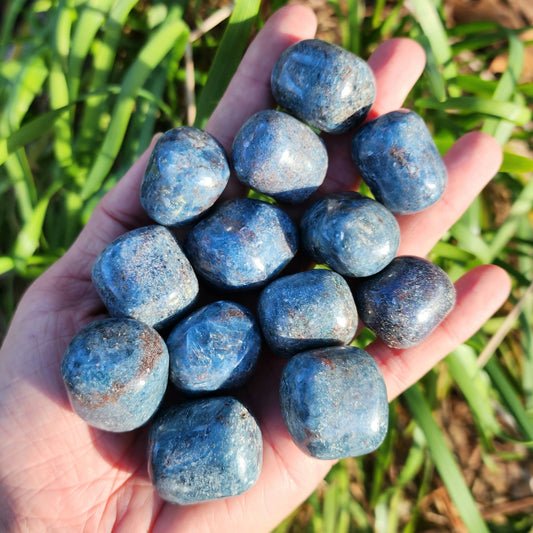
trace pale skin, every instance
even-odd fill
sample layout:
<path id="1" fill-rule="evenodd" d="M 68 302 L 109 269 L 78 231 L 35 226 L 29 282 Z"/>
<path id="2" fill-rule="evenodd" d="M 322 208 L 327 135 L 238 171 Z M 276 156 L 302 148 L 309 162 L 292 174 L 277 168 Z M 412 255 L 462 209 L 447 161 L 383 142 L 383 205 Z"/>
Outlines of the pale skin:
<path id="1" fill-rule="evenodd" d="M 90 428 L 71 411 L 60 374 L 60 362 L 69 340 L 86 324 L 106 314 L 90 280 L 90 270 L 97 254 L 116 237 L 133 228 L 149 223 L 140 206 L 139 189 L 149 150 L 101 201 L 83 231 L 68 252 L 33 284 L 21 300 L 1 349 L 0 365 L 0 530 L 14 531 L 223 532 L 271 530 L 313 491 L 333 464 L 308 457 L 292 443 L 280 415 L 277 389 L 282 360 L 266 355 L 260 371 L 247 388 L 246 398 L 261 426 L 264 439 L 263 469 L 258 484 L 241 496 L 185 507 L 164 503 L 153 490 L 146 471 L 146 429 L 115 435 Z M 507 274 L 497 267 L 489 265 L 474 269 L 456 282 L 457 306 L 435 332 L 418 347 L 394 351 L 377 341 L 368 348 L 383 372 L 390 400 L 400 394 L 456 347 L 475 333 L 505 300 L 511 287 Z M 287 6 L 273 15 L 249 48 L 234 79 L 206 127 L 229 150 L 234 135 L 250 114 L 273 105 L 269 92 L 269 73 L 282 50 L 297 40 L 313 37 L 317 28 L 314 14 L 304 6 Z M 449 174 L 449 185 L 442 200 L 425 212 L 399 218 L 402 234 L 401 254 L 425 255 L 466 208 L 499 168 L 502 152 L 492 137 L 472 132 L 457 141 L 444 158 Z M 375 116 L 398 108 L 423 70 L 425 58 L 418 44 L 402 38 L 382 44 L 369 60 L 377 81 L 377 99 L 371 115 Z M 333 163 L 322 192 L 357 188 L 357 176 L 349 157 L 346 139 L 327 139 Z M 238 187 L 232 184 L 226 194 L 238 194 Z"/>

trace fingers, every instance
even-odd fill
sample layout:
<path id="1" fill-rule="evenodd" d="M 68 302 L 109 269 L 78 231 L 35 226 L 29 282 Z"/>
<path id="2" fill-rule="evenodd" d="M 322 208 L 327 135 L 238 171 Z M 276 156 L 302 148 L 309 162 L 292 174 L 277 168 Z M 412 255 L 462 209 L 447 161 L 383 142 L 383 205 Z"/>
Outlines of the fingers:
<path id="1" fill-rule="evenodd" d="M 380 341 L 375 341 L 367 349 L 376 359 L 383 373 L 390 401 L 418 380 L 439 361 L 458 346 L 469 338 L 499 309 L 506 299 L 510 290 L 510 279 L 505 271 L 493 265 L 483 265 L 472 270 L 463 276 L 455 285 L 457 293 L 457 302 L 453 310 L 435 331 L 422 343 L 410 349 L 401 350 L 389 348 Z"/>
<path id="2" fill-rule="evenodd" d="M 448 171 L 448 184 L 443 196 L 438 202 L 429 208 L 419 213 L 411 215 L 397 216 L 402 235 L 398 255 L 414 255 L 425 256 L 438 241 L 442 235 L 464 212 L 483 188 L 499 169 L 502 158 L 502 151 L 496 140 L 490 136 L 479 132 L 472 132 L 461 137 L 443 158 Z"/>

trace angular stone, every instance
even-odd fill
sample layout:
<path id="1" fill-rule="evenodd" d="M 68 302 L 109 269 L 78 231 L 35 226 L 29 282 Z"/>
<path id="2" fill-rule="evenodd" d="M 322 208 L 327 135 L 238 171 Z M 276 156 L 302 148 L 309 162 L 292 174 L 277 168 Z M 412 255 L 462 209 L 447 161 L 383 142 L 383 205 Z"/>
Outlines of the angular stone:
<path id="1" fill-rule="evenodd" d="M 350 290 L 345 280 L 337 273 L 323 269 L 315 269 L 279 278 L 263 289 L 258 302 L 258 317 L 266 341 L 273 352 L 288 358 L 298 352 L 316 347 L 347 344 L 352 340 L 356 332 L 358 320 L 356 307 Z"/>
<path id="2" fill-rule="evenodd" d="M 179 127 L 168 131 L 157 141 L 149 160 L 141 186 L 141 204 L 150 217 L 155 221 L 165 226 L 183 226 L 193 221 L 214 204 L 226 186 L 230 175 L 229 165 L 224 150 L 217 140 L 205 131 L 191 127 Z"/>
<path id="3" fill-rule="evenodd" d="M 283 371 L 280 388 L 280 402 L 282 414 L 290 435 L 299 448 L 313 457 L 320 459 L 339 459 L 367 454 L 378 448 L 386 436 L 388 425 L 388 408 L 386 387 L 380 370 L 376 362 L 367 352 L 352 346 L 341 346 L 315 349 L 297 354 L 287 364 Z"/>
<path id="4" fill-rule="evenodd" d="M 155 419 L 150 434 L 148 448 L 150 478 L 160 496 L 169 502 L 187 505 L 238 495 L 250 489 L 258 479 L 262 464 L 262 436 L 256 421 L 243 404 L 231 397 L 216 397 L 207 399 L 201 399 L 170 407 L 165 410 Z"/>
<path id="5" fill-rule="evenodd" d="M 166 341 L 170 358 L 170 377 L 173 384 L 184 393 L 193 394 L 206 393 L 236 387 L 243 384 L 251 374 L 258 358 L 261 345 L 259 326 L 251 312 L 241 305 L 228 301 L 217 301 L 196 311 L 180 322 L 172 329 Z"/>
<path id="6" fill-rule="evenodd" d="M 298 242 L 298 230 L 288 215 L 277 206 L 255 199 L 241 198 L 227 201 L 219 206 L 204 219 L 194 226 L 189 233 L 185 247 L 189 258 L 196 272 L 215 286 L 222 289 L 247 289 L 260 286 L 280 273 L 296 253 Z"/>
<path id="7" fill-rule="evenodd" d="M 106 247 L 97 258 L 92 270 L 92 280 L 110 315 L 117 317 L 131 317 L 158 328 L 163 326 L 175 319 L 191 305 L 198 294 L 198 281 L 192 267 L 171 232 L 163 226 L 153 225 L 136 229 L 122 235 Z"/>
<path id="8" fill-rule="evenodd" d="M 94 322 L 82 329 L 70 343 L 63 357 L 61 368 L 62 375 L 73 410 L 90 425 L 100 429 L 115 432 L 130 431 L 143 425 L 156 411 L 167 387 L 169 366 L 169 358 L 166 346 L 158 333 L 149 326 L 132 319 L 122 318 L 111 318 Z"/>
<path id="9" fill-rule="evenodd" d="M 375 120 L 366 123 L 355 133 L 352 144 L 352 157 L 363 179 L 377 200 L 382 203 L 394 214 L 409 214 L 421 211 L 437 202 L 444 192 L 447 182 L 447 171 L 429 131 L 423 119 L 412 111 L 399 110 L 385 114 Z"/>
<path id="10" fill-rule="evenodd" d="M 281 202 L 300 203 L 309 197 L 322 183 L 326 175 L 328 160 L 326 148 L 320 137 L 309 127 L 290 115 L 274 110 L 265 110 L 255 114 L 244 124 L 235 137 L 232 150 L 232 162 L 237 178 L 244 184 L 252 189 L 268 195 Z"/>
<path id="11" fill-rule="evenodd" d="M 412 256 L 401 256 L 394 259 L 387 267 L 377 274 L 361 280 L 354 292 L 354 296 L 361 320 L 386 344 L 395 348 L 408 348 L 420 343 L 436 328 L 454 307 L 456 299 L 455 288 L 448 276 L 440 267 L 425 259 Z"/>
<path id="12" fill-rule="evenodd" d="M 280 56 L 272 71 L 271 86 L 274 99 L 283 108 L 311 126 L 328 133 L 342 133 L 354 128 L 365 119 L 375 99 L 375 81 L 372 71 L 365 61 L 348 51 L 336 45 L 316 39 L 306 39 L 298 42 L 286 49 Z"/>
<path id="13" fill-rule="evenodd" d="M 346 191 L 327 195 L 315 202 L 305 213 L 301 221 L 302 246 L 312 259 L 318 263 L 323 263 L 344 276 L 357 277 L 369 276 L 380 271 L 394 258 L 400 243 L 400 233 L 398 224 L 391 212 L 378 202 L 355 192 Z"/>

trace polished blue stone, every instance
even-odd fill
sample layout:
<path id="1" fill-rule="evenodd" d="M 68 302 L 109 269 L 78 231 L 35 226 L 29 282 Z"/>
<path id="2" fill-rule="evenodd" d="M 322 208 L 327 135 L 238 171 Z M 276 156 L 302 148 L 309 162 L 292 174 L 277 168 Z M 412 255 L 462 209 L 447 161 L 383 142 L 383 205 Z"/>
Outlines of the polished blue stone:
<path id="1" fill-rule="evenodd" d="M 261 346 L 261 338 L 259 328 L 255 319 L 251 312 L 241 305 L 228 301 L 217 301 L 199 309 L 177 324 L 170 333 L 166 341 L 170 357 L 170 378 L 174 385 L 183 392 L 191 394 L 205 393 L 235 387 L 243 384 L 253 371 Z"/>
<path id="2" fill-rule="evenodd" d="M 356 332 L 358 320 L 356 307 L 348 284 L 338 273 L 324 269 L 315 269 L 282 277 L 270 283 L 261 293 L 258 303 L 258 317 L 265 339 L 272 351 L 282 356 L 289 357 L 298 352 L 316 347 L 347 344 L 352 340 Z"/>
<path id="3" fill-rule="evenodd" d="M 135 320 L 126 318 L 111 318 L 94 322 L 82 329 L 69 344 L 62 361 L 61 372 L 73 410 L 90 425 L 100 429 L 115 432 L 130 431 L 143 425 L 157 410 L 167 387 L 169 368 L 169 358 L 166 346 L 159 334 L 151 327 Z"/>
<path id="4" fill-rule="evenodd" d="M 425 209 L 439 200 L 445 190 L 447 182 L 447 171 L 428 129 L 422 118 L 412 111 L 399 110 L 385 114 L 375 120 L 366 123 L 355 133 L 352 144 L 352 157 L 363 179 L 377 200 L 384 204 L 389 210 L 396 214 L 411 214 Z"/>
<path id="5" fill-rule="evenodd" d="M 330 133 L 343 133 L 359 125 L 366 117 L 374 101 L 376 92 L 373 73 L 365 61 L 348 51 L 336 45 L 317 39 L 309 39 L 297 42 L 285 50 L 280 56 L 272 71 L 271 80 L 271 87 L 274 98 L 280 106 L 303 121 L 319 130 Z"/>
<path id="6" fill-rule="evenodd" d="M 347 191 L 330 194 L 318 200 L 305 212 L 301 222 L 302 247 L 315 262 L 325 264 L 342 275 L 352 277 L 363 277 L 377 273 L 389 263 L 396 254 L 400 241 L 400 233 L 398 224 L 391 212 L 378 202 L 355 192 Z"/>
<path id="7" fill-rule="evenodd" d="M 297 354 L 288 362 L 283 371 L 280 388 L 280 403 L 283 418 L 290 435 L 299 448 L 313 457 L 320 459 L 339 459 L 367 454 L 378 448 L 386 436 L 388 425 L 388 408 L 386 387 L 380 370 L 376 362 L 367 352 L 352 346 L 319 348 Z"/>
<path id="8" fill-rule="evenodd" d="M 308 198 L 322 183 L 326 174 L 328 163 L 327 151 L 321 138 L 309 127 L 288 114 L 274 110 L 266 110 L 254 114 L 240 129 L 235 138 L 232 149 L 232 164 L 237 177 L 243 184 L 255 190 L 270 196 L 280 202 L 299 203 Z"/>
<path id="9" fill-rule="evenodd" d="M 401 256 L 396 258 L 384 269 L 376 275 L 362 279 L 353 293 L 361 320 L 386 344 L 395 348 L 408 348 L 421 342 L 438 326 L 455 305 L 456 296 L 454 285 L 442 269 L 428 260 L 412 256 Z"/>
<path id="10" fill-rule="evenodd" d="M 119 317 L 131 317 L 158 328 L 173 320 L 186 310 L 193 302 L 198 292 L 198 281 L 190 264 L 171 232 L 163 226 L 152 225 L 136 229 L 122 235 L 105 248 L 97 258 L 92 270 L 93 283 L 111 315 Z"/>
<path id="11" fill-rule="evenodd" d="M 181 226 L 192 222 L 215 203 L 227 184 L 230 174 L 229 165 L 224 150 L 215 138 L 205 131 L 191 127 L 180 127 L 168 131 L 157 141 L 149 160 L 141 186 L 141 204 L 151 218 L 162 225 L 173 226 Z"/>
<path id="12" fill-rule="evenodd" d="M 242 403 L 231 397 L 216 397 L 207 399 L 201 399 L 170 407 L 155 418 L 149 437 L 148 452 L 149 475 L 158 493 L 164 500 L 182 505 L 188 505 L 238 495 L 250 489 L 258 479 L 262 465 L 262 436 L 256 420 Z"/>
<path id="13" fill-rule="evenodd" d="M 223 289 L 246 289 L 262 285 L 275 276 L 288 264 L 297 251 L 298 239 L 298 229 L 287 214 L 277 206 L 255 199 L 241 198 L 227 201 L 194 226 L 189 233 L 185 247 L 190 260 L 197 273 L 202 276 L 216 287 Z"/>

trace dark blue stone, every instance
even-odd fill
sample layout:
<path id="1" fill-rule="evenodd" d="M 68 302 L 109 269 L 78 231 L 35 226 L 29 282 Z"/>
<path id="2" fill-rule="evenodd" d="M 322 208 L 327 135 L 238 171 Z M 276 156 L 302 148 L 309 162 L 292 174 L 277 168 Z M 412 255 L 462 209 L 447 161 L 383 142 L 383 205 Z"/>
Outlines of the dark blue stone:
<path id="1" fill-rule="evenodd" d="M 156 143 L 146 169 L 141 188 L 141 204 L 151 218 L 162 225 L 173 226 L 181 226 L 192 222 L 215 203 L 227 184 L 230 174 L 229 164 L 224 150 L 217 140 L 205 131 L 190 127 L 181 127 L 167 131 Z"/>
<path id="2" fill-rule="evenodd" d="M 282 415 L 290 435 L 299 448 L 308 454 L 319 459 L 340 459 L 370 453 L 379 447 L 386 435 L 388 427 L 388 408 L 386 387 L 380 370 L 376 362 L 367 352 L 351 346 L 315 349 L 297 354 L 288 362 L 283 371 L 280 388 L 280 402 Z"/>
<path id="3" fill-rule="evenodd" d="M 454 285 L 442 269 L 426 259 L 409 256 L 402 256 L 396 258 L 378 274 L 362 280 L 353 293 L 361 320 L 386 344 L 395 348 L 407 348 L 418 344 L 434 330 L 454 307 L 456 297 Z"/>
<path id="4" fill-rule="evenodd" d="M 443 195 L 447 182 L 447 171 L 424 120 L 414 112 L 401 110 L 388 113 L 362 126 L 355 134 L 352 144 L 352 157 L 363 179 L 377 200 L 384 204 L 391 212 L 398 214 L 410 214 L 423 210 L 435 203 Z"/>
<path id="5" fill-rule="evenodd" d="M 328 163 L 327 151 L 321 138 L 309 127 L 293 117 L 279 111 L 267 110 L 253 115 L 242 127 L 235 138 L 232 150 L 232 162 L 237 178 L 245 185 L 255 190 L 268 195 L 281 202 L 300 203 L 309 197 L 322 183 L 326 174 Z"/>
<path id="6" fill-rule="evenodd" d="M 356 307 L 349 287 L 344 279 L 337 273 L 323 269 L 315 269 L 279 278 L 272 282 L 262 291 L 258 303 L 258 317 L 265 339 L 272 351 L 287 358 L 298 352 L 316 347 L 347 344 L 352 340 L 356 332 L 358 320 Z"/>
<path id="7" fill-rule="evenodd" d="M 147 325 L 132 319 L 122 318 L 112 318 L 93 322 L 81 330 L 70 343 L 63 357 L 61 368 L 62 375 L 73 410 L 90 425 L 100 429 L 115 432 L 130 431 L 143 425 L 157 410 L 167 387 L 169 367 L 169 358 L 167 349 L 162 339 L 154 329 Z"/>
<path id="8" fill-rule="evenodd" d="M 275 276 L 286 266 L 296 253 L 298 242 L 298 230 L 288 215 L 277 206 L 255 199 L 242 198 L 226 201 L 190 230 L 185 246 L 190 260 L 197 273 L 201 275 L 216 287 L 223 289 L 246 289 L 262 285 Z"/>
<path id="9" fill-rule="evenodd" d="M 176 325 L 167 338 L 170 360 L 170 379 L 176 387 L 186 393 L 205 393 L 235 387 L 244 383 L 253 370 L 259 354 L 261 343 L 259 328 L 253 315 L 244 306 L 228 301 L 217 301 L 196 311 Z"/>
<path id="10" fill-rule="evenodd" d="M 379 202 L 354 192 L 346 191 L 325 196 L 314 203 L 305 213 L 301 221 L 302 246 L 312 259 L 318 263 L 323 263 L 344 276 L 361 277 L 372 275 L 384 268 L 395 257 L 400 241 L 400 233 L 398 224 L 394 216 Z"/>
<path id="11" fill-rule="evenodd" d="M 98 257 L 92 269 L 92 280 L 110 314 L 117 317 L 131 317 L 156 327 L 160 327 L 183 313 L 194 300 L 198 292 L 198 282 L 192 267 L 171 232 L 166 227 L 153 225 L 136 229 L 122 235 L 105 248 Z"/>
<path id="12" fill-rule="evenodd" d="M 150 433 L 148 450 L 150 478 L 160 496 L 165 500 L 182 505 L 188 505 L 241 494 L 251 488 L 258 479 L 262 464 L 262 436 L 258 425 L 254 418 L 242 403 L 230 397 L 218 397 L 193 401 L 166 409 L 155 419 Z"/>
<path id="13" fill-rule="evenodd" d="M 304 122 L 322 131 L 330 133 L 342 133 L 352 129 L 364 121 L 375 99 L 375 82 L 373 74 L 367 63 L 347 50 L 333 44 L 316 39 L 308 39 L 296 43 L 285 50 L 280 56 L 272 71 L 271 86 L 274 98 L 279 105 Z"/>

